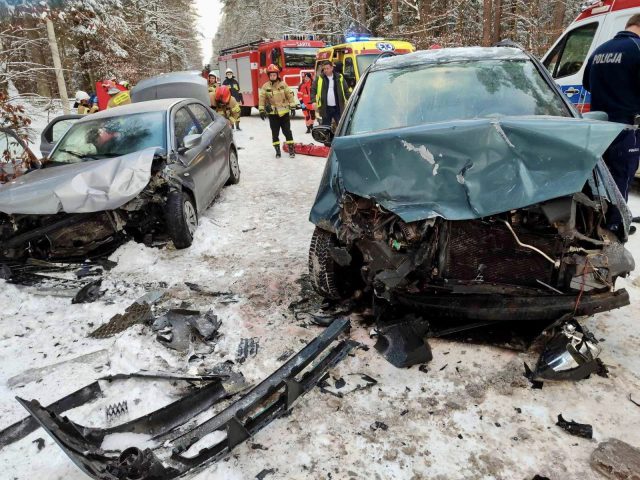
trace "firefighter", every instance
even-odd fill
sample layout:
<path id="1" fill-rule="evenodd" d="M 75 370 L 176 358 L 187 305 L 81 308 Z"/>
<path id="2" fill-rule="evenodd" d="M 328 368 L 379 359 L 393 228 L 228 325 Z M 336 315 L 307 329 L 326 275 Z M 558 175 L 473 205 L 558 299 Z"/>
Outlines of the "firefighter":
<path id="1" fill-rule="evenodd" d="M 77 108 L 77 113 L 81 115 L 96 113 L 99 109 L 97 105 L 91 103 L 91 99 L 90 95 L 86 92 L 82 91 L 77 91 L 75 95 L 76 104 Z"/>
<path id="2" fill-rule="evenodd" d="M 123 91 L 114 86 L 113 86 L 108 89 L 107 93 L 110 95 L 110 98 L 107 105 L 107 109 L 129 104 L 131 103 L 130 93 L 127 89 Z"/>
<path id="3" fill-rule="evenodd" d="M 233 71 L 228 67 L 225 73 L 226 77 L 222 84 L 227 86 L 231 89 L 231 94 L 236 100 L 238 102 L 242 105 L 242 96 L 240 92 L 240 87 L 239 82 L 235 79 Z"/>
<path id="4" fill-rule="evenodd" d="M 226 85 L 222 85 L 217 87 L 214 92 L 209 93 L 211 105 L 211 108 L 215 110 L 229 121 L 232 127 L 237 129 L 239 131 L 241 130 L 239 124 L 241 111 L 240 106 L 233 96 L 232 96 L 230 88 Z"/>
<path id="5" fill-rule="evenodd" d="M 333 119 L 337 126 L 349 96 L 349 90 L 342 74 L 334 71 L 334 65 L 332 61 L 326 60 L 323 64 L 323 72 L 317 80 L 315 88 L 311 90 L 311 95 L 315 102 L 314 108 L 319 114 L 322 119 L 322 125 L 330 126 Z"/>
<path id="6" fill-rule="evenodd" d="M 307 72 L 304 76 L 303 80 L 298 89 L 298 96 L 305 119 L 305 123 L 307 127 L 306 133 L 310 133 L 315 121 L 315 111 L 313 107 L 313 103 L 311 98 L 312 78 L 311 73 Z"/>
<path id="7" fill-rule="evenodd" d="M 290 122 L 290 112 L 297 107 L 296 101 L 292 91 L 279 77 L 280 68 L 271 63 L 266 69 L 269 79 L 260 89 L 259 100 L 259 110 L 260 116 L 263 121 L 266 119 L 268 114 L 270 126 L 272 133 L 272 139 L 276 154 L 276 158 L 281 158 L 279 135 L 281 129 L 286 139 L 291 159 L 295 156 L 294 143 L 291 131 Z"/>
<path id="8" fill-rule="evenodd" d="M 209 93 L 214 93 L 218 85 L 218 81 L 217 77 L 214 73 L 210 72 L 208 76 L 208 89 Z"/>

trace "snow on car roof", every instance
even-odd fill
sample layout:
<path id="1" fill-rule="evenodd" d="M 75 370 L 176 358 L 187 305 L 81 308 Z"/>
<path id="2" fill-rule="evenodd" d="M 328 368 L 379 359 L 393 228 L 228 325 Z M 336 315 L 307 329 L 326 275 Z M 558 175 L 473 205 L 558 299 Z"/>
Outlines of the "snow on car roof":
<path id="1" fill-rule="evenodd" d="M 457 48 L 447 48 L 428 50 L 422 50 L 411 53 L 383 58 L 377 61 L 371 68 L 372 71 L 390 68 L 400 68 L 413 65 L 418 65 L 428 63 L 441 63 L 462 61 L 493 60 L 529 60 L 527 54 L 518 48 L 506 47 L 459 47 Z"/>

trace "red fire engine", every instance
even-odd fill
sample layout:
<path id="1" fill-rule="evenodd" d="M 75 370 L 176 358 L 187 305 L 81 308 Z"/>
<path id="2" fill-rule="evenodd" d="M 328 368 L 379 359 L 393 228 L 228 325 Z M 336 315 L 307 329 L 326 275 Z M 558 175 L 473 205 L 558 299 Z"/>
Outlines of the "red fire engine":
<path id="1" fill-rule="evenodd" d="M 243 99 L 242 115 L 250 115 L 252 107 L 257 107 L 259 103 L 259 89 L 268 79 L 266 72 L 266 67 L 273 63 L 281 68 L 280 76 L 294 92 L 294 96 L 305 72 L 313 73 L 318 49 L 326 46 L 323 41 L 315 40 L 313 35 L 285 35 L 284 40 L 261 40 L 220 50 L 219 69 L 221 77 L 220 82 L 224 81 L 226 68 L 230 68 L 238 81 Z"/>

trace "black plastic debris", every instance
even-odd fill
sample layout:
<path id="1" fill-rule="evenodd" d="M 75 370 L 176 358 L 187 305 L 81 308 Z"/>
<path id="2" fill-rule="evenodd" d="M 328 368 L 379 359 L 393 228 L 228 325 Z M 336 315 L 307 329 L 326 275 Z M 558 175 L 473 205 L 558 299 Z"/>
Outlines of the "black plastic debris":
<path id="1" fill-rule="evenodd" d="M 543 476 L 536 474 L 533 478 L 532 480 L 551 480 L 548 477 L 544 476 Z"/>
<path id="2" fill-rule="evenodd" d="M 259 338 L 255 337 L 251 338 L 242 338 L 239 343 L 237 351 L 236 358 L 239 363 L 243 363 L 247 358 L 254 357 L 258 354 L 259 348 Z"/>
<path id="3" fill-rule="evenodd" d="M 329 383 L 329 376 L 328 374 L 323 377 L 318 384 L 321 392 L 333 395 L 339 398 L 343 398 L 346 395 L 354 392 L 366 390 L 372 387 L 378 383 L 377 380 L 366 374 L 362 373 L 353 373 L 334 381 L 333 384 Z"/>
<path id="4" fill-rule="evenodd" d="M 635 405 L 639 407 L 640 407 L 640 403 L 635 401 L 632 397 L 631 392 L 628 397 L 631 402 Z"/>
<path id="5" fill-rule="evenodd" d="M 569 380 L 576 381 L 588 378 L 591 374 L 598 373 L 605 375 L 606 367 L 596 360 L 601 351 L 597 341 L 593 335 L 585 329 L 575 320 L 569 320 L 553 328 L 550 332 L 553 336 L 545 345 L 535 368 L 527 377 L 531 380 Z"/>
<path id="6" fill-rule="evenodd" d="M 215 395 L 210 392 L 201 393 L 206 387 L 140 419 L 109 429 L 93 428 L 80 425 L 41 406 L 37 400 L 27 401 L 17 397 L 20 403 L 55 440 L 58 445 L 82 471 L 92 478 L 171 480 L 182 476 L 192 469 L 203 467 L 206 463 L 223 458 L 237 446 L 254 435 L 272 421 L 290 413 L 295 401 L 314 387 L 322 376 L 344 358 L 356 346 L 355 342 L 344 340 L 332 345 L 349 327 L 349 319 L 338 319 L 271 375 L 240 398 L 213 416 L 196 424 L 190 421 L 205 410 L 214 410 L 216 404 L 229 395 L 224 388 L 220 388 L 221 395 Z M 140 450 L 134 446 L 121 450 L 103 450 L 101 446 L 106 435 L 114 432 L 127 432 L 152 434 L 157 446 L 152 449 Z M 197 443 L 206 436 L 221 431 L 225 437 L 215 445 L 200 447 Z M 210 382 L 214 388 L 222 387 L 219 382 Z"/>
<path id="7" fill-rule="evenodd" d="M 258 480 L 264 480 L 267 476 L 272 475 L 276 472 L 276 470 L 272 468 L 270 469 L 264 469 L 260 472 L 257 474 L 255 478 Z"/>
<path id="8" fill-rule="evenodd" d="M 568 421 L 563 418 L 561 413 L 558 416 L 558 420 L 556 424 L 558 426 L 572 435 L 584 438 L 589 439 L 593 438 L 593 429 L 591 425 L 587 424 L 582 424 L 572 421 Z"/>
<path id="9" fill-rule="evenodd" d="M 97 279 L 97 280 L 90 282 L 80 289 L 76 295 L 72 300 L 72 304 L 92 303 L 102 296 L 104 292 L 101 292 L 102 279 Z"/>
<path id="10" fill-rule="evenodd" d="M 422 319 L 409 315 L 404 318 L 402 322 L 384 325 L 376 329 L 377 341 L 374 347 L 386 359 L 393 365 L 399 368 L 405 368 L 413 365 L 426 363 L 431 361 L 433 357 L 429 346 L 424 339 L 428 325 Z"/>
<path id="11" fill-rule="evenodd" d="M 387 431 L 389 427 L 383 422 L 379 421 L 375 421 L 370 427 L 372 431 L 380 430 Z"/>
<path id="12" fill-rule="evenodd" d="M 36 444 L 38 451 L 41 451 L 45 446 L 45 440 L 42 438 L 38 438 L 34 440 L 33 439 L 32 443 Z"/>
<path id="13" fill-rule="evenodd" d="M 152 325 L 152 330 L 157 332 L 157 340 L 167 347 L 179 351 L 186 352 L 197 338 L 206 341 L 214 340 L 218 333 L 221 323 L 217 316 L 210 311 L 203 314 L 199 311 L 195 310 L 179 309 L 172 309 L 165 314 L 157 318 Z"/>

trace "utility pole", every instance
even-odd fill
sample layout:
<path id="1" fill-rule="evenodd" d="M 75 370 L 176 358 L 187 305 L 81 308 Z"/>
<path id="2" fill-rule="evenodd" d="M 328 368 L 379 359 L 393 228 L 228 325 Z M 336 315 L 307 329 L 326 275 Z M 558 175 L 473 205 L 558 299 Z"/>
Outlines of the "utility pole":
<path id="1" fill-rule="evenodd" d="M 70 114 L 69 102 L 62 68 L 54 27 L 51 20 L 47 15 L 46 20 L 46 24 L 49 43 L 52 55 L 58 88 L 62 104 L 64 114 Z"/>

